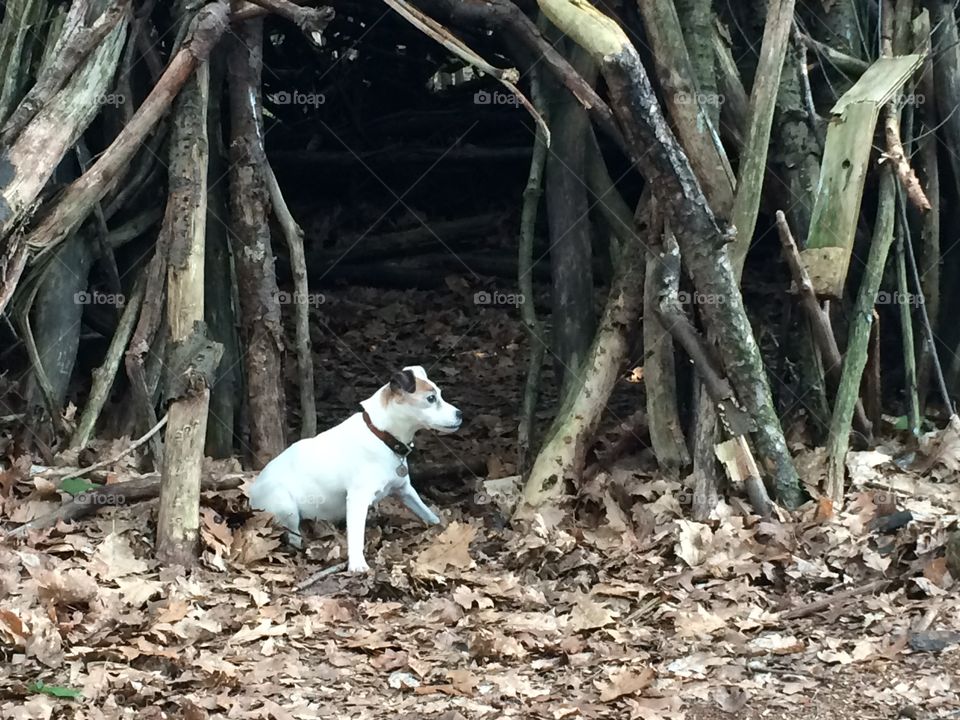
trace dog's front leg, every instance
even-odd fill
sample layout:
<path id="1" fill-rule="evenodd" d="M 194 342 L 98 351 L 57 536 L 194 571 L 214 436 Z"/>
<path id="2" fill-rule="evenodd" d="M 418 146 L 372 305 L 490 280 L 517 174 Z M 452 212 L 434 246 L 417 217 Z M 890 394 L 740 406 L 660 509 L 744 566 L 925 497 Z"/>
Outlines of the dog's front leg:
<path id="1" fill-rule="evenodd" d="M 439 517 L 426 506 L 408 479 L 404 485 L 396 492 L 397 497 L 419 518 L 428 525 L 435 525 L 441 522 Z"/>
<path id="2" fill-rule="evenodd" d="M 373 493 L 361 485 L 352 489 L 347 493 L 346 511 L 348 566 L 349 572 L 368 572 L 369 567 L 364 558 L 365 525 L 368 509 L 373 499 Z"/>

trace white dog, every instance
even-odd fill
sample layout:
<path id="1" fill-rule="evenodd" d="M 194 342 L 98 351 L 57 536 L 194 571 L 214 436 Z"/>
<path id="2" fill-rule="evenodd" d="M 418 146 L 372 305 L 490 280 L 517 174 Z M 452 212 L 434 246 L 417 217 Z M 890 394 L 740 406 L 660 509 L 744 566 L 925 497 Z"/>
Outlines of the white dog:
<path id="1" fill-rule="evenodd" d="M 441 392 L 420 366 L 410 366 L 395 374 L 387 384 L 361 403 L 362 410 L 338 425 L 312 438 L 299 440 L 271 461 L 252 484 L 249 495 L 252 508 L 271 512 L 276 522 L 287 529 L 287 540 L 292 546 L 301 547 L 300 519 L 318 519 L 335 522 L 346 519 L 347 533 L 348 569 L 354 573 L 369 570 L 363 554 L 367 508 L 392 493 L 429 526 L 441 521 L 423 502 L 410 483 L 406 456 L 412 451 L 414 434 L 423 428 L 451 434 L 461 426 L 462 412 L 443 400 Z"/>

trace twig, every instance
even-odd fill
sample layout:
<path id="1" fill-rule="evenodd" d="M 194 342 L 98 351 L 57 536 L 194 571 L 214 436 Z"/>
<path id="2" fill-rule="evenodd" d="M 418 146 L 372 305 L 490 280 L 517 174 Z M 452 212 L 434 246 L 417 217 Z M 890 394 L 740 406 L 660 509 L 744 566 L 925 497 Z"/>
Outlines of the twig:
<path id="1" fill-rule="evenodd" d="M 543 134 L 547 148 L 550 144 L 550 131 L 546 123 L 534 106 L 523 94 L 515 84 L 518 77 L 516 71 L 497 68 L 491 65 L 439 23 L 412 6 L 405 0 L 382 0 L 390 7 L 425 34 L 441 44 L 463 60 L 470 63 L 482 71 L 494 77 L 514 94 L 535 120 L 539 129 Z"/>
<path id="2" fill-rule="evenodd" d="M 828 607 L 853 598 L 873 592 L 887 586 L 891 581 L 887 579 L 882 579 L 843 591 L 782 613 L 780 617 L 783 620 L 791 620 L 806 617 Z"/>
<path id="3" fill-rule="evenodd" d="M 823 360 L 824 373 L 831 396 L 835 397 L 840 382 L 842 359 L 828 316 L 821 308 L 816 296 L 812 282 L 801 259 L 799 251 L 784 213 L 777 210 L 776 220 L 783 250 L 783 256 L 789 267 L 800 298 L 800 304 L 810 323 L 814 340 Z M 858 399 L 855 407 L 854 422 L 857 431 L 869 439 L 872 434 L 872 426 L 865 413 L 862 402 Z"/>
<path id="4" fill-rule="evenodd" d="M 301 437 L 308 438 L 317 434 L 317 424 L 316 401 L 314 389 L 314 372 L 309 327 L 309 312 L 310 308 L 306 261 L 303 241 L 304 233 L 289 209 L 271 165 L 267 162 L 264 166 L 264 174 L 274 213 L 281 227 L 288 249 L 294 285 L 293 308 L 295 320 L 298 378 L 300 387 Z"/>
<path id="5" fill-rule="evenodd" d="M 113 507 L 156 498 L 160 494 L 161 480 L 159 473 L 148 477 L 143 477 L 128 481 L 98 486 L 77 495 L 52 513 L 39 517 L 5 533 L 6 538 L 24 537 L 31 531 L 52 527 L 62 521 L 72 521 L 94 513 L 104 507 Z M 239 487 L 244 477 L 239 475 L 226 475 L 219 478 L 208 478 L 201 481 L 201 491 L 222 491 Z"/>
<path id="6" fill-rule="evenodd" d="M 799 55 L 797 64 L 800 83 L 809 126 L 818 144 L 820 152 L 822 155 L 825 141 L 825 134 L 822 121 L 816 110 L 809 75 L 807 60 L 807 47 L 802 41 L 798 28 L 794 24 L 794 38 Z"/>
<path id="7" fill-rule="evenodd" d="M 344 570 L 347 568 L 347 562 L 342 562 L 319 571 L 309 576 L 309 577 L 297 584 L 296 589 L 298 591 L 302 591 L 324 578 L 328 576 Z"/>
<path id="8" fill-rule="evenodd" d="M 863 74 L 869 66 L 868 62 L 840 52 L 828 45 L 820 42 L 803 33 L 798 33 L 798 37 L 806 46 L 820 55 L 835 68 L 843 72 L 856 76 Z"/>
<path id="9" fill-rule="evenodd" d="M 901 221 L 904 228 L 904 234 L 906 254 L 912 277 L 920 298 L 918 303 L 926 337 L 930 350 L 930 355 L 938 382 L 942 400 L 951 418 L 956 417 L 956 412 L 946 385 L 941 362 L 936 347 L 934 335 L 924 299 L 921 281 L 916 262 L 910 230 L 906 215 L 905 204 L 901 202 L 900 207 Z"/>
<path id="10" fill-rule="evenodd" d="M 102 364 L 93 370 L 91 387 L 87 402 L 70 442 L 71 447 L 81 448 L 86 446 L 92 436 L 96 423 L 105 404 L 123 358 L 123 354 L 132 335 L 144 294 L 145 284 L 141 281 L 136 284 L 133 292 L 124 309 Z"/>
<path id="11" fill-rule="evenodd" d="M 295 23 L 316 45 L 320 45 L 322 41 L 322 34 L 335 15 L 333 7 L 301 7 L 289 0 L 250 0 L 250 2 L 289 20 Z"/>
<path id="12" fill-rule="evenodd" d="M 535 227 L 540 201 L 543 191 L 542 180 L 547 150 L 545 137 L 538 127 L 535 137 L 533 153 L 526 186 L 523 192 L 523 201 L 521 213 L 518 267 L 518 286 L 524 301 L 520 306 L 523 322 L 530 336 L 530 355 L 522 401 L 520 422 L 518 434 L 518 472 L 525 473 L 530 450 L 537 400 L 539 379 L 546 346 L 543 337 L 543 328 L 536 315 L 534 300 L 532 267 Z M 541 73 L 534 71 L 532 83 L 532 93 L 537 106 L 544 107 L 540 91 Z"/>
<path id="13" fill-rule="evenodd" d="M 84 468 L 52 468 L 42 473 L 46 477 L 81 477 L 95 471 L 111 465 L 130 454 L 150 440 L 154 435 L 166 425 L 169 416 L 164 415 L 162 419 L 145 434 L 137 440 L 130 446 L 112 458 L 100 462 Z"/>

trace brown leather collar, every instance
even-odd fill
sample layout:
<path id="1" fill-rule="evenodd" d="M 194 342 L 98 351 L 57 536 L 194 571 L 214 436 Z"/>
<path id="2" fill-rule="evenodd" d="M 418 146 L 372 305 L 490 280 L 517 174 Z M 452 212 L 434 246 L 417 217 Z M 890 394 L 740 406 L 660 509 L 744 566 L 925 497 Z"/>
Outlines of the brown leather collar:
<path id="1" fill-rule="evenodd" d="M 404 443 L 391 434 L 376 427 L 372 422 L 367 412 L 364 409 L 362 413 L 363 419 L 370 431 L 395 453 L 404 458 L 412 452 L 413 446 Z"/>

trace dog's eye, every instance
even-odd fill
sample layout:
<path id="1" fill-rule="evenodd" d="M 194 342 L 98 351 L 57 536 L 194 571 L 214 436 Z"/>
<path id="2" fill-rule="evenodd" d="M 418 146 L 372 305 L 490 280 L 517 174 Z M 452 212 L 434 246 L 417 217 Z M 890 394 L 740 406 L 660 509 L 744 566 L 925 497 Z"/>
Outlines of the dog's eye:
<path id="1" fill-rule="evenodd" d="M 437 401 L 436 395 L 432 394 L 426 398 L 428 403 L 432 404 L 436 402 L 436 399 Z"/>

